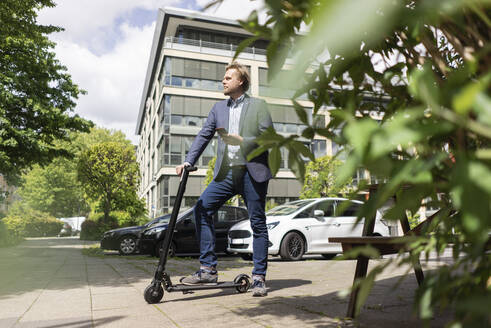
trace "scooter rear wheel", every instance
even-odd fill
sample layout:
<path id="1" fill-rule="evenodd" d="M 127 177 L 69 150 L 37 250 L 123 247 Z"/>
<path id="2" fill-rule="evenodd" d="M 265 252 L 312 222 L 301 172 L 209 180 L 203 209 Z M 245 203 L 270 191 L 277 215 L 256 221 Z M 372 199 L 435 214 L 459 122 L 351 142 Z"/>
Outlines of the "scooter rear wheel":
<path id="1" fill-rule="evenodd" d="M 163 287 L 159 284 L 158 288 L 157 289 L 153 283 L 148 286 L 147 287 L 144 292 L 144 298 L 147 303 L 152 304 L 158 303 L 163 298 L 164 292 Z"/>
<path id="2" fill-rule="evenodd" d="M 240 293 L 244 293 L 247 292 L 251 285 L 251 283 L 249 277 L 246 275 L 243 274 L 238 276 L 234 279 L 234 283 L 237 284 L 241 284 L 238 286 L 236 286 L 236 290 Z"/>

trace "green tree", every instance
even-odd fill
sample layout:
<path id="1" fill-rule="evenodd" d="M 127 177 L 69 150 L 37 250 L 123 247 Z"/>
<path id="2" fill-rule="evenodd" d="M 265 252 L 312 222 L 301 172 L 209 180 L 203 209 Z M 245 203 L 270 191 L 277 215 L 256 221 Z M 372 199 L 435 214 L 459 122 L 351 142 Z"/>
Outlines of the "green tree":
<path id="1" fill-rule="evenodd" d="M 72 139 L 74 140 L 69 144 L 73 148 L 72 151 L 79 155 L 82 151 L 87 149 L 94 145 L 99 143 L 110 142 L 114 142 L 122 144 L 122 145 L 131 146 L 131 142 L 122 131 L 116 130 L 112 130 L 96 126 L 91 128 L 89 132 L 81 133 L 75 133 Z"/>
<path id="2" fill-rule="evenodd" d="M 301 136 L 310 139 L 316 134 L 328 137 L 349 150 L 345 164 L 337 171 L 338 184 L 346 183 L 359 167 L 365 167 L 373 174 L 389 182 L 380 185 L 377 193 L 367 201 L 359 215 L 368 218 L 392 195 L 397 194 L 399 200 L 385 215 L 395 220 L 408 211 L 414 214 L 424 200 L 430 199 L 433 206 L 442 208 L 418 242 L 411 244 L 413 257 L 434 252 L 441 254 L 446 247 L 452 245 L 454 262 L 427 273 L 425 281 L 418 291 L 415 307 L 422 318 L 429 319 L 438 308 L 450 306 L 455 310 L 455 326 L 479 326 L 489 324 L 491 260 L 485 249 L 491 227 L 491 100 L 489 95 L 491 79 L 491 31 L 490 2 L 483 0 L 458 0 L 348 1 L 344 0 L 314 1 L 295 0 L 285 1 L 265 0 L 267 18 L 264 24 L 258 22 L 258 14 L 255 10 L 241 25 L 254 35 L 239 46 L 238 52 L 257 38 L 269 39 L 267 54 L 270 81 L 275 87 L 297 90 L 292 100 L 299 118 L 307 126 Z M 290 152 L 290 166 L 300 179 L 304 178 L 304 164 L 298 157 L 307 150 L 300 146 L 295 136 L 286 138 L 269 130 L 256 140 L 261 146 L 251 157 L 266 149 L 270 149 L 270 165 L 273 169 L 279 166 L 279 147 L 287 147 Z M 327 126 L 312 126 L 305 111 L 296 101 L 303 94 L 312 102 L 314 119 L 323 106 L 335 107 L 330 112 L 331 120 Z M 401 257 L 383 262 L 371 272 L 382 272 L 388 262 L 410 263 L 411 259 Z M 283 70 L 286 57 L 293 59 L 289 70 Z M 302 26 L 310 27 L 305 35 L 296 34 Z M 363 286 L 369 289 L 373 280 L 366 279 Z M 378 123 L 371 118 L 374 114 L 382 119 Z"/>
<path id="3" fill-rule="evenodd" d="M 216 161 L 216 157 L 215 155 L 208 163 L 208 165 L 204 182 L 204 185 L 207 186 L 210 184 L 213 179 L 214 173 L 214 169 Z"/>
<path id="4" fill-rule="evenodd" d="M 22 183 L 17 192 L 21 198 L 20 202 L 25 203 L 29 208 L 48 213 L 55 217 L 85 216 L 90 210 L 88 204 L 84 198 L 84 193 L 80 183 L 77 181 L 76 161 L 73 159 L 58 158 L 48 165 L 44 167 L 36 165 L 27 173 L 22 176 Z"/>
<path id="5" fill-rule="evenodd" d="M 352 182 L 352 179 L 346 184 L 342 186 L 336 183 L 336 170 L 340 168 L 343 164 L 342 161 L 335 159 L 330 156 L 317 157 L 315 161 L 309 162 L 306 167 L 305 181 L 300 194 L 301 199 L 333 196 L 337 196 L 340 194 L 348 194 L 351 190 L 349 186 Z"/>
<path id="6" fill-rule="evenodd" d="M 89 199 L 85 199 L 84 190 L 81 184 L 77 179 L 77 163 L 79 157 L 83 151 L 98 143 L 111 141 L 119 143 L 126 146 L 132 145 L 122 132 L 118 131 L 112 131 L 104 128 L 94 127 L 87 133 L 71 133 L 69 140 L 60 143 L 67 151 L 74 154 L 74 158 L 56 158 L 49 164 L 44 166 L 36 165 L 21 176 L 21 184 L 17 192 L 21 197 L 21 202 L 26 206 L 35 210 L 48 213 L 56 217 L 85 216 L 90 212 Z"/>
<path id="7" fill-rule="evenodd" d="M 109 220 L 109 215 L 112 210 L 124 210 L 131 211 L 134 216 L 144 213 L 144 206 L 143 201 L 138 198 L 136 193 L 138 184 L 138 177 L 139 173 L 137 164 L 135 159 L 134 146 L 113 142 L 106 142 L 94 145 L 82 152 L 79 158 L 77 168 L 78 178 L 82 185 L 88 198 L 94 201 L 98 202 L 104 213 L 104 218 L 106 222 Z"/>
<path id="8" fill-rule="evenodd" d="M 57 144 L 56 140 L 66 140 L 70 131 L 88 131 L 91 123 L 73 114 L 76 99 L 81 92 L 73 82 L 65 67 L 56 59 L 53 50 L 55 44 L 48 39 L 47 35 L 61 31 L 59 27 L 38 25 L 36 19 L 38 10 L 44 7 L 54 7 L 54 2 L 50 0 L 2 0 L 0 4 L 0 172 L 8 177 L 10 182 L 17 182 L 21 171 L 35 164 L 45 165 L 58 156 L 70 156 L 71 154 Z"/>

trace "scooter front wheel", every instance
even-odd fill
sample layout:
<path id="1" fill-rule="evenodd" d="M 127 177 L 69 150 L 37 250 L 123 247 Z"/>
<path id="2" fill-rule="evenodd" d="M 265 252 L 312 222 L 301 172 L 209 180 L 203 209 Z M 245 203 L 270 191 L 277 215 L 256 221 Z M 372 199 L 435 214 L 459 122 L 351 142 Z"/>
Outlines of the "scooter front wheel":
<path id="1" fill-rule="evenodd" d="M 249 276 L 248 276 L 244 274 L 240 274 L 242 275 L 238 275 L 234 280 L 234 283 L 240 285 L 236 286 L 236 290 L 240 293 L 244 293 L 247 292 L 251 285 L 250 279 Z"/>
<path id="2" fill-rule="evenodd" d="M 147 303 L 152 304 L 158 303 L 163 298 L 164 292 L 162 285 L 160 283 L 157 288 L 153 283 L 148 286 L 147 287 L 144 292 L 144 298 Z"/>

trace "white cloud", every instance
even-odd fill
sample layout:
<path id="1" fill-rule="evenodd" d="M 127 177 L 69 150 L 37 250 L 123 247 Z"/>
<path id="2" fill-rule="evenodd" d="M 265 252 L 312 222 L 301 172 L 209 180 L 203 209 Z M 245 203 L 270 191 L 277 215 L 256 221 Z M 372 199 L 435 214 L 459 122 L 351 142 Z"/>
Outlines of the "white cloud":
<path id="1" fill-rule="evenodd" d="M 55 0 L 57 6 L 53 8 L 45 8 L 39 13 L 38 20 L 41 24 L 47 24 L 64 27 L 64 32 L 53 34 L 49 37 L 57 43 L 55 50 L 58 58 L 67 68 L 74 82 L 87 91 L 88 95 L 81 95 L 77 102 L 76 113 L 83 117 L 91 120 L 99 126 L 123 131 L 135 145 L 139 140 L 134 134 L 155 25 L 157 9 L 166 6 L 189 8 L 204 7 L 210 0 Z M 252 10 L 263 7 L 263 0 L 254 1 L 244 0 L 226 0 L 219 7 L 208 10 L 207 14 L 232 19 L 245 19 Z M 129 24 L 130 15 L 134 19 L 138 9 L 155 11 L 155 18 L 149 20 L 147 11 L 146 21 L 139 20 L 137 26 Z"/>
<path id="2" fill-rule="evenodd" d="M 138 141 L 134 135 L 140 100 L 143 87 L 145 74 L 148 61 L 155 24 L 140 28 L 122 24 L 122 41 L 118 43 L 112 52 L 99 56 L 95 55 L 87 49 L 75 43 L 62 41 L 57 43 L 56 52 L 61 62 L 66 65 L 75 83 L 88 92 L 87 96 L 82 95 L 77 102 L 76 112 L 83 117 L 94 121 L 97 125 L 112 129 L 121 129 L 134 144 Z"/>
<path id="3" fill-rule="evenodd" d="M 102 0 L 55 0 L 57 5 L 53 8 L 45 8 L 39 14 L 38 18 L 40 23 L 49 24 L 63 27 L 66 31 L 60 34 L 62 39 L 76 41 L 84 40 L 89 41 L 98 36 L 98 32 L 102 29 L 106 28 L 111 29 L 117 19 L 123 17 L 136 8 L 151 10 L 155 10 L 155 18 L 157 15 L 157 9 L 165 6 L 178 4 L 179 0 Z"/>
<path id="4" fill-rule="evenodd" d="M 264 0 L 224 0 L 219 6 L 215 6 L 208 9 L 205 13 L 217 16 L 232 19 L 246 19 L 253 10 L 258 10 L 264 7 Z M 196 0 L 199 7 L 202 8 L 211 2 L 208 0 Z"/>

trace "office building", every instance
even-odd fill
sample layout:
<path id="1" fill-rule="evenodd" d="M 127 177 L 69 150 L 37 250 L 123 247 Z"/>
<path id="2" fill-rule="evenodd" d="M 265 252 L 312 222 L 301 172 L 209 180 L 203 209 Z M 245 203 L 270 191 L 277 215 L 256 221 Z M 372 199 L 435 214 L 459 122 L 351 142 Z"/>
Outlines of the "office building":
<path id="1" fill-rule="evenodd" d="M 227 97 L 223 95 L 221 81 L 227 65 L 231 62 L 238 44 L 250 35 L 235 21 L 180 9 L 166 8 L 159 11 L 138 117 L 136 132 L 140 137 L 137 152 L 137 160 L 140 166 L 141 181 L 139 195 L 145 198 L 150 216 L 156 216 L 171 211 L 179 183 L 179 179 L 175 172 L 175 166 L 183 163 L 186 154 L 194 138 L 200 129 L 214 103 Z M 291 92 L 277 89 L 267 83 L 266 41 L 258 40 L 243 52 L 237 60 L 248 67 L 252 79 L 248 94 L 265 100 L 268 104 L 277 132 L 285 135 L 294 134 L 300 135 L 303 127 L 298 119 L 289 99 Z M 302 187 L 288 168 L 286 151 L 282 150 L 281 168 L 275 178 L 269 182 L 268 201 L 280 204 L 286 201 L 297 199 Z M 189 179 L 182 207 L 192 206 L 205 188 L 204 182 L 209 161 L 216 155 L 217 141 L 215 137 L 205 150 L 196 165 L 200 169 L 191 175 Z M 314 141 L 304 140 L 312 149 L 316 156 L 331 154 L 332 146 L 331 142 L 322 137 L 316 137 Z M 300 99 L 299 103 L 307 109 L 314 107 L 309 101 Z M 319 117 L 323 125 L 327 123 L 327 115 Z"/>

